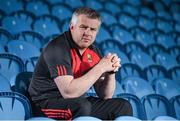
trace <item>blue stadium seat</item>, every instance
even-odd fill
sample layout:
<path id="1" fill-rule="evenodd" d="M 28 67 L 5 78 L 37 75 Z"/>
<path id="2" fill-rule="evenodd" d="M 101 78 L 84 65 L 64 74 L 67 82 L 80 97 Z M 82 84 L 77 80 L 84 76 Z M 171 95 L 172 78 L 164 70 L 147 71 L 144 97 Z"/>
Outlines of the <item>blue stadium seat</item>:
<path id="1" fill-rule="evenodd" d="M 141 16 L 139 16 L 138 19 L 138 25 L 143 28 L 147 31 L 151 31 L 151 30 L 155 29 L 155 25 L 151 19 Z"/>
<path id="2" fill-rule="evenodd" d="M 180 10 L 178 1 L 172 1 L 170 4 L 170 8 L 169 8 L 171 13 L 179 12 Z"/>
<path id="3" fill-rule="evenodd" d="M 84 6 L 84 3 L 80 0 L 70 0 L 66 1 L 63 1 L 64 3 L 68 5 L 73 9 L 75 9 L 75 8 Z"/>
<path id="4" fill-rule="evenodd" d="M 156 12 L 163 11 L 165 11 L 165 7 L 162 1 L 153 1 L 153 6 Z"/>
<path id="5" fill-rule="evenodd" d="M 119 78 L 118 82 L 119 81 L 120 81 L 128 77 L 141 77 L 142 73 L 142 71 L 140 67 L 135 64 L 129 63 L 126 63 L 122 64 L 122 65 L 117 74 Z"/>
<path id="6" fill-rule="evenodd" d="M 105 3 L 104 8 L 105 6 L 104 10 L 105 9 L 112 13 L 111 15 L 114 16 L 114 15 L 118 15 L 118 14 L 121 10 L 117 3 L 116 3 L 112 1 L 105 1 Z M 109 18 L 109 20 L 110 20 L 110 19 Z"/>
<path id="7" fill-rule="evenodd" d="M 174 27 L 176 31 L 180 33 L 180 24 L 177 22 Z"/>
<path id="8" fill-rule="evenodd" d="M 68 31 L 69 29 L 69 24 L 71 20 L 71 18 L 67 18 L 60 23 L 62 23 L 61 28 L 62 32 Z"/>
<path id="9" fill-rule="evenodd" d="M 124 44 L 130 41 L 134 41 L 133 35 L 124 27 L 119 24 L 117 24 L 112 26 L 111 25 L 110 29 L 112 33 L 113 39 L 117 40 L 122 44 Z"/>
<path id="10" fill-rule="evenodd" d="M 0 53 L 5 53 L 5 51 L 4 46 L 0 45 Z"/>
<path id="11" fill-rule="evenodd" d="M 11 92 L 11 86 L 9 80 L 6 78 L 0 73 L 0 92 Z"/>
<path id="12" fill-rule="evenodd" d="M 146 52 L 144 45 L 137 41 L 132 41 L 128 42 L 124 44 L 125 52 L 129 54 L 130 53 L 133 51 Z"/>
<path id="13" fill-rule="evenodd" d="M 6 14 L 10 14 L 11 13 L 19 10 L 23 10 L 24 3 L 22 2 L 24 1 L 16 0 L 1 0 L 0 9 L 6 13 Z"/>
<path id="14" fill-rule="evenodd" d="M 146 119 L 145 110 L 141 103 L 140 99 L 136 96 L 128 93 L 124 93 L 117 95 L 118 98 L 122 98 L 128 100 L 132 107 L 133 111 L 133 117 L 134 117 L 144 120 Z"/>
<path id="15" fill-rule="evenodd" d="M 10 42 L 13 38 L 13 35 L 8 31 L 2 28 L 0 28 L 0 45 L 4 47 L 8 42 L 9 40 Z"/>
<path id="16" fill-rule="evenodd" d="M 143 121 L 135 117 L 131 116 L 121 116 L 117 117 L 114 121 Z"/>
<path id="17" fill-rule="evenodd" d="M 158 64 L 164 66 L 167 70 L 173 67 L 178 65 L 175 57 L 167 53 L 159 53 L 154 56 L 154 57 L 156 64 Z"/>
<path id="18" fill-rule="evenodd" d="M 173 97 L 170 99 L 170 103 L 171 102 L 173 108 L 174 108 L 175 113 L 176 117 L 176 118 L 180 120 L 180 95 L 177 96 Z"/>
<path id="19" fill-rule="evenodd" d="M 156 43 L 148 45 L 146 49 L 147 49 L 148 54 L 152 57 L 156 55 L 158 53 L 167 52 L 166 48 L 160 44 Z"/>
<path id="20" fill-rule="evenodd" d="M 7 16 L 2 19 L 2 27 L 7 30 L 12 34 L 16 34 L 23 31 L 30 31 L 32 30 L 31 25 L 34 19 L 34 16 L 30 13 L 26 11 L 19 11 L 15 12 Z"/>
<path id="21" fill-rule="evenodd" d="M 45 43 L 43 36 L 33 31 L 24 31 L 22 32 L 17 34 L 15 38 L 17 40 L 21 40 L 29 43 L 33 45 L 34 46 L 35 46 L 40 50 Z"/>
<path id="22" fill-rule="evenodd" d="M 130 61 L 135 64 L 136 64 L 140 67 L 142 68 L 140 69 L 144 69 L 144 68 L 149 66 L 150 65 L 154 64 L 154 62 L 151 56 L 150 56 L 146 53 L 142 51 L 135 51 L 135 50 L 131 52 L 130 55 Z"/>
<path id="23" fill-rule="evenodd" d="M 140 9 L 140 15 L 145 16 L 151 19 L 155 18 L 156 16 L 155 12 L 147 7 L 145 6 L 141 6 Z"/>
<path id="24" fill-rule="evenodd" d="M 180 22 L 180 14 L 177 12 L 172 13 L 173 15 L 173 20 L 177 21 L 175 22 Z"/>
<path id="25" fill-rule="evenodd" d="M 178 57 L 176 56 L 180 55 L 180 46 L 176 45 L 177 46 L 173 46 L 169 48 L 168 47 L 168 51 L 170 54 L 171 55 L 175 57 Z"/>
<path id="26" fill-rule="evenodd" d="M 113 14 L 112 14 L 108 11 L 103 10 L 101 11 L 100 12 L 100 13 L 102 17 L 103 21 L 106 26 L 110 26 L 117 23 L 117 21 Z"/>
<path id="27" fill-rule="evenodd" d="M 89 116 L 80 116 L 72 120 L 75 121 L 102 121 L 102 120 L 95 117 Z"/>
<path id="28" fill-rule="evenodd" d="M 45 117 L 32 117 L 26 120 L 27 121 L 39 121 L 37 120 L 44 121 L 56 121 L 56 120 L 51 118 Z M 50 0 L 50 1 L 51 1 L 52 0 Z"/>
<path id="29" fill-rule="evenodd" d="M 46 14 L 50 14 L 50 7 L 48 3 L 49 2 L 47 2 L 43 0 L 31 0 L 33 1 L 28 1 L 25 6 L 25 10 L 30 12 L 37 16 L 40 16 Z"/>
<path id="30" fill-rule="evenodd" d="M 119 15 L 118 18 L 119 24 L 120 24 L 126 28 L 129 29 L 134 27 L 138 25 L 137 24 L 135 20 L 132 16 L 127 14 L 128 13 L 122 13 L 124 12 L 117 14 Z"/>
<path id="31" fill-rule="evenodd" d="M 3 18 L 6 16 L 6 13 L 0 9 L 0 24 L 2 19 Z"/>
<path id="32" fill-rule="evenodd" d="M 179 121 L 173 117 L 167 116 L 160 116 L 156 117 L 153 121 L 166 121 L 164 120 L 173 121 Z"/>
<path id="33" fill-rule="evenodd" d="M 32 115 L 32 113 L 30 103 L 28 99 L 24 96 L 18 93 L 12 92 L 0 92 L 0 106 L 1 104 L 0 113 L 0 120 L 25 120 L 31 117 Z"/>
<path id="34" fill-rule="evenodd" d="M 123 12 L 130 14 L 130 15 L 135 17 L 139 15 L 139 11 L 138 11 L 137 7 L 133 6 L 129 4 L 123 4 L 122 9 Z M 128 0 L 128 1 L 129 1 L 130 0 Z M 138 0 L 136 0 L 136 1 L 137 1 Z M 133 0 L 133 2 L 134 2 L 134 1 Z"/>
<path id="35" fill-rule="evenodd" d="M 8 41 L 7 47 L 8 53 L 14 54 L 15 55 L 21 58 L 24 62 L 28 59 L 32 57 L 39 56 L 40 54 L 40 50 L 33 45 L 27 42 L 20 40 L 13 40 L 9 42 Z"/>
<path id="36" fill-rule="evenodd" d="M 149 94 L 153 94 L 155 93 L 151 85 L 145 80 L 139 77 L 128 77 L 124 79 L 124 81 L 123 79 L 121 83 L 123 88 L 125 92 L 125 93 L 129 93 L 135 95 L 140 99 L 144 96 Z"/>
<path id="37" fill-rule="evenodd" d="M 114 0 L 116 3 L 120 5 L 126 3 L 126 0 Z"/>
<path id="38" fill-rule="evenodd" d="M 144 71 L 144 76 L 149 83 L 152 84 L 153 81 L 158 78 L 167 78 L 168 76 L 167 77 L 168 74 L 166 69 L 162 66 L 154 64 L 155 65 L 151 65 L 145 68 Z"/>
<path id="39" fill-rule="evenodd" d="M 168 33 L 173 31 L 173 27 L 170 23 L 169 21 L 166 21 L 162 19 L 156 19 L 156 24 L 157 28 L 166 33 Z"/>
<path id="40" fill-rule="evenodd" d="M 124 89 L 123 91 L 122 86 L 119 81 L 120 80 L 116 80 L 116 86 L 113 97 L 115 97 L 115 98 L 120 94 L 124 93 Z"/>
<path id="41" fill-rule="evenodd" d="M 133 0 L 127 0 L 127 4 L 128 2 L 129 4 L 137 7 L 141 5 L 141 0 L 137 0 L 131 1 Z"/>
<path id="42" fill-rule="evenodd" d="M 170 78 L 174 81 L 176 81 L 180 86 L 180 65 L 178 66 L 176 66 L 170 69 L 168 72 L 170 74 Z"/>
<path id="43" fill-rule="evenodd" d="M 59 19 L 59 21 L 62 21 L 66 19 L 71 17 L 72 15 L 72 9 L 68 6 L 66 4 L 60 3 L 56 3 L 58 4 L 53 5 L 51 11 L 52 15 L 53 15 Z"/>
<path id="44" fill-rule="evenodd" d="M 169 99 L 180 94 L 180 85 L 178 85 L 178 83 L 174 81 L 167 78 L 158 78 L 152 82 L 154 83 L 152 84 L 154 89 L 155 89 L 157 95 L 158 94 L 162 95 Z"/>
<path id="45" fill-rule="evenodd" d="M 172 19 L 172 17 L 168 12 L 164 11 L 160 11 L 158 12 L 157 13 L 157 17 L 163 19 L 168 20 L 166 21 L 171 21 Z"/>
<path id="46" fill-rule="evenodd" d="M 23 61 L 21 60 L 22 59 L 14 55 L 8 54 L 0 54 L 0 73 L 6 78 L 10 81 L 11 86 L 14 86 L 15 80 L 16 75 L 19 73 L 24 71 L 25 69 Z"/>
<path id="47" fill-rule="evenodd" d="M 63 3 L 63 0 L 47 0 L 47 1 L 50 5 L 51 6 L 59 3 Z"/>
<path id="48" fill-rule="evenodd" d="M 28 98 L 30 98 L 28 91 L 28 89 L 30 82 L 31 81 L 33 72 L 28 72 L 24 71 L 26 72 L 22 72 L 17 75 L 15 81 L 15 90 L 14 91 L 19 93 L 27 97 Z"/>
<path id="49" fill-rule="evenodd" d="M 61 32 L 58 19 L 57 18 L 50 15 L 45 15 L 41 16 L 35 19 L 33 23 L 32 24 L 33 30 L 38 33 L 42 35 L 44 36 L 42 37 L 46 37 L 54 34 L 58 34 L 61 33 Z"/>
<path id="50" fill-rule="evenodd" d="M 152 120 L 158 116 L 174 116 L 174 111 L 171 106 L 169 101 L 168 100 L 168 99 L 161 95 L 155 94 L 149 94 L 151 95 L 144 96 L 141 100 L 141 102 L 145 108 L 147 120 Z"/>
<path id="51" fill-rule="evenodd" d="M 38 60 L 38 57 L 32 57 L 28 59 L 27 59 L 25 63 L 26 71 L 30 71 L 33 72 L 36 64 Z"/>
<path id="52" fill-rule="evenodd" d="M 102 2 L 95 0 L 85 0 L 84 3 L 85 1 L 85 6 L 87 6 L 96 10 L 100 10 L 103 9 L 104 5 L 103 7 Z"/>

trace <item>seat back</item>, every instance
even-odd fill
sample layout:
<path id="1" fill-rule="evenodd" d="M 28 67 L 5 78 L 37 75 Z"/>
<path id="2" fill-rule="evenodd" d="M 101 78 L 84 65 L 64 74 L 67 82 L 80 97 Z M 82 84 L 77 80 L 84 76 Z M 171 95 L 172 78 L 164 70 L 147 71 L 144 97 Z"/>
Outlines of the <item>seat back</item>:
<path id="1" fill-rule="evenodd" d="M 0 74 L 0 92 L 8 92 L 9 91 L 10 93 L 11 89 L 11 86 L 9 80 L 7 80 L 4 76 Z"/>
<path id="2" fill-rule="evenodd" d="M 170 99 L 170 103 L 171 102 L 173 109 L 174 107 L 176 118 L 180 120 L 180 95 L 173 97 Z"/>

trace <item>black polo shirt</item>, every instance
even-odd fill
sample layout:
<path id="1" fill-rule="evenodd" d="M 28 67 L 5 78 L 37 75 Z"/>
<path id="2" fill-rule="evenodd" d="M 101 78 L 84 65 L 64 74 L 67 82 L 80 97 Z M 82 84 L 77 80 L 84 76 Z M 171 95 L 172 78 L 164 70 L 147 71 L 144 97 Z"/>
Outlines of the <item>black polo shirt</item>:
<path id="1" fill-rule="evenodd" d="M 71 35 L 70 31 L 67 31 L 50 42 L 41 54 L 37 63 L 34 71 L 32 80 L 29 87 L 29 93 L 31 96 L 32 100 L 36 101 L 37 100 L 41 100 L 56 97 L 62 97 L 54 81 L 54 79 L 58 76 L 67 75 L 71 75 L 75 77 L 73 78 L 77 78 L 81 76 L 91 69 L 92 67 L 98 63 L 101 57 L 101 55 L 98 49 L 95 45 L 91 45 L 90 47 L 86 49 L 82 56 L 80 54 L 77 48 L 77 46 L 74 42 Z"/>

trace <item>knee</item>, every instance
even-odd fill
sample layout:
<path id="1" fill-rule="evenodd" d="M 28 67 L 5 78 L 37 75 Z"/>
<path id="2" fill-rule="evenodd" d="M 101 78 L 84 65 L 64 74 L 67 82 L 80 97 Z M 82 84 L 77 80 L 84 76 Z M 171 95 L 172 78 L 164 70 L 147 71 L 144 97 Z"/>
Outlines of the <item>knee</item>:
<path id="1" fill-rule="evenodd" d="M 125 111 L 124 110 L 124 115 L 131 116 L 133 115 L 133 110 L 131 105 L 130 102 L 124 99 L 123 98 L 123 103 Z"/>
<path id="2" fill-rule="evenodd" d="M 78 114 L 82 116 L 87 116 L 91 114 L 91 109 L 92 105 L 91 104 L 88 100 L 84 99 L 83 100 L 76 102 L 76 106 L 78 107 Z"/>

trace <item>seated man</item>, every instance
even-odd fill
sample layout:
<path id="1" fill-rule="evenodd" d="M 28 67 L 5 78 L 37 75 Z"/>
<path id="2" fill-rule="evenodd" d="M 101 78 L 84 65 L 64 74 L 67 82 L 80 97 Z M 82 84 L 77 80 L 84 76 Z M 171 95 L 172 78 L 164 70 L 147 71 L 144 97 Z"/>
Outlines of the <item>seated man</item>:
<path id="1" fill-rule="evenodd" d="M 72 17 L 70 24 L 70 29 L 51 41 L 43 51 L 36 65 L 32 80 L 30 84 L 29 91 L 32 101 L 36 108 L 41 110 L 43 114 L 50 118 L 59 119 L 73 119 L 79 116 L 91 116 L 99 118 L 105 120 L 112 120 L 119 116 L 124 115 L 132 115 L 132 109 L 130 104 L 126 100 L 118 98 L 112 98 L 115 88 L 115 74 L 118 70 L 121 65 L 120 60 L 116 54 L 112 54 L 110 53 L 104 57 L 102 57 L 97 47 L 93 44 L 95 40 L 96 36 L 101 24 L 101 18 L 99 14 L 94 10 L 90 8 L 82 7 L 75 10 Z M 83 96 L 93 85 L 95 89 L 98 97 L 89 97 Z"/>

